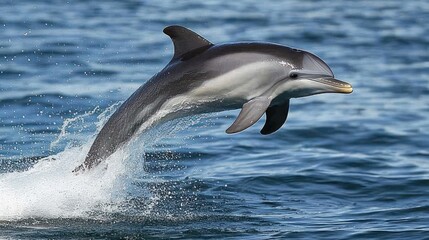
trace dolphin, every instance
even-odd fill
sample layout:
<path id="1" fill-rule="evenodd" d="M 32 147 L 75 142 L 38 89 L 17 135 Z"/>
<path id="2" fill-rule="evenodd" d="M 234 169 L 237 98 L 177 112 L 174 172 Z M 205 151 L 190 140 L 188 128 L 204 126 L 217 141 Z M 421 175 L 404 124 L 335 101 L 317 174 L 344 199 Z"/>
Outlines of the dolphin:
<path id="1" fill-rule="evenodd" d="M 77 167 L 74 172 L 84 171 L 93 168 L 136 136 L 147 130 L 165 122 L 174 119 L 197 114 L 237 109 L 241 109 L 239 115 L 226 131 L 228 134 L 241 132 L 255 123 L 266 113 L 266 121 L 260 133 L 266 135 L 277 131 L 285 122 L 288 115 L 290 99 L 302 97 L 323 93 L 350 93 L 354 90 L 349 83 L 335 79 L 332 71 L 326 63 L 315 55 L 309 52 L 271 43 L 261 42 L 244 42 L 221 44 L 214 44 L 192 31 L 182 26 L 175 25 L 166 27 L 163 32 L 171 38 L 174 46 L 174 54 L 171 60 L 166 66 L 132 94 L 116 111 L 108 120 L 95 139 L 82 165 Z"/>

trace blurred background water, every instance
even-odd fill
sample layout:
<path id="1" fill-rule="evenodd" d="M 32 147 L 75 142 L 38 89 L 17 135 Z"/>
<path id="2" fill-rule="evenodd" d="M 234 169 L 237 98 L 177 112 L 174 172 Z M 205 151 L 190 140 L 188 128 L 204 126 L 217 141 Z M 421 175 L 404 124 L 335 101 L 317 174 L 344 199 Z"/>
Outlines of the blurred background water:
<path id="1" fill-rule="evenodd" d="M 194 1 L 108 1 L 2 0 L 0 9 L 0 238 L 16 239 L 71 238 L 220 238 L 404 239 L 426 239 L 429 234 L 429 97 L 429 4 L 425 1 L 220 1 L 216 0 Z M 282 129 L 273 135 L 263 136 L 258 133 L 264 121 L 236 136 L 223 133 L 239 112 L 235 111 L 200 116 L 173 122 L 143 136 L 128 149 L 117 153 L 107 169 L 85 175 L 74 176 L 71 172 L 83 159 L 98 130 L 115 108 L 170 60 L 173 48 L 169 38 L 162 33 L 164 26 L 178 24 L 191 28 L 214 43 L 233 41 L 252 40 L 273 42 L 307 50 L 316 54 L 329 64 L 337 77 L 351 83 L 355 89 L 352 95 L 322 95 L 292 100 L 288 121 Z"/>

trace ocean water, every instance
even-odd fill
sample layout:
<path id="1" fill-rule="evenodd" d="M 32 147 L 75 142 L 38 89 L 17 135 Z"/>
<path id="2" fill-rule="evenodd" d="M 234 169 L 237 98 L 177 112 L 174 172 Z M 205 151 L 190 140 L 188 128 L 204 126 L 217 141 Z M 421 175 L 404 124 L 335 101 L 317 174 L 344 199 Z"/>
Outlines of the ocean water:
<path id="1" fill-rule="evenodd" d="M 429 239 L 429 23 L 429 3 L 425 1 L 225 1 L 210 0 L 200 1 L 106 1 L 2 0 L 0 8 L 0 238 L 5 239 L 143 239 L 148 238 L 283 239 Z M 97 133 L 113 111 L 141 85 L 167 64 L 172 55 L 172 42 L 161 30 L 172 23 L 187 26 L 215 43 L 248 40 L 273 42 L 307 50 L 318 55 L 329 64 L 337 77 L 352 84 L 355 90 L 351 95 L 327 94 L 292 100 L 288 121 L 277 133 L 266 136 L 259 135 L 263 120 L 241 134 L 229 135 L 224 132 L 237 116 L 238 110 L 202 115 L 171 122 L 141 136 L 126 148 L 115 153 L 108 161 L 89 173 L 75 176 L 71 171 L 82 162 Z"/>

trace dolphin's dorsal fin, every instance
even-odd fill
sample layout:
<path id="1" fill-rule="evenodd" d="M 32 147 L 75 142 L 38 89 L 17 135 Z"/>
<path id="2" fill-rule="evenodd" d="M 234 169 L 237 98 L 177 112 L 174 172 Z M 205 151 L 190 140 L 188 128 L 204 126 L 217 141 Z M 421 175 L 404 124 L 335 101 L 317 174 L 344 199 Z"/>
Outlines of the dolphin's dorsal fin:
<path id="1" fill-rule="evenodd" d="M 182 58 L 186 55 L 195 51 L 199 53 L 213 46 L 213 44 L 201 36 L 194 32 L 184 27 L 176 25 L 168 26 L 162 31 L 171 38 L 173 42 L 174 46 L 174 53 L 173 60 Z"/>
<path id="2" fill-rule="evenodd" d="M 232 125 L 225 132 L 229 134 L 232 133 L 236 133 L 242 131 L 256 123 L 262 116 L 270 105 L 271 101 L 268 97 L 258 97 L 251 100 L 244 104 L 242 109 L 239 114 L 239 115 Z"/>
<path id="3" fill-rule="evenodd" d="M 290 100 L 289 100 L 281 105 L 278 105 L 269 107 L 266 111 L 266 122 L 264 126 L 260 132 L 264 135 L 270 134 L 278 130 L 285 122 L 286 121 L 289 109 L 289 104 Z"/>

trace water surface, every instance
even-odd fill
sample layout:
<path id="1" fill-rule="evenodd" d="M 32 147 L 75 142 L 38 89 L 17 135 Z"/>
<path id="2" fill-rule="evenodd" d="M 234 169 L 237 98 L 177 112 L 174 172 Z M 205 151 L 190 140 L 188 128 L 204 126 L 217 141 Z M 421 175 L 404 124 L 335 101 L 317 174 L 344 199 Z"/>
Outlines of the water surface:
<path id="1" fill-rule="evenodd" d="M 429 232 L 429 147 L 428 141 L 429 119 L 429 4 L 424 1 L 267 1 L 165 1 L 159 2 L 135 1 L 24 1 L 8 1 L 1 5 L 0 26 L 0 237 L 9 239 L 82 238 L 218 238 L 405 239 L 426 239 Z M 224 132 L 239 112 L 233 111 L 195 117 L 173 122 L 142 136 L 128 148 L 113 155 L 106 169 L 100 168 L 90 174 L 75 176 L 70 171 L 82 162 L 98 130 L 119 104 L 170 60 L 173 48 L 169 38 L 162 33 L 164 26 L 178 24 L 189 27 L 215 43 L 248 40 L 269 41 L 311 51 L 327 61 L 337 77 L 351 83 L 355 89 L 352 95 L 327 94 L 292 100 L 288 123 L 277 133 L 267 136 L 258 134 L 263 122 L 239 134 L 227 136 Z"/>

